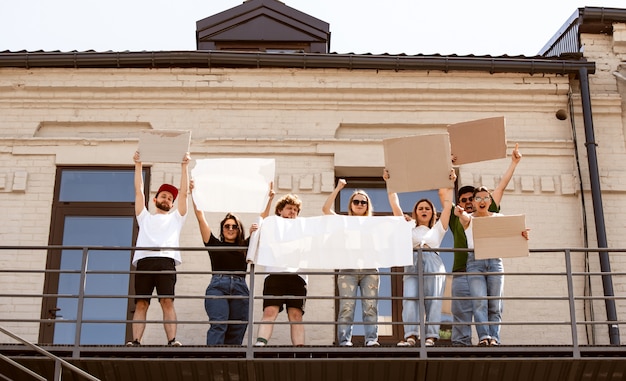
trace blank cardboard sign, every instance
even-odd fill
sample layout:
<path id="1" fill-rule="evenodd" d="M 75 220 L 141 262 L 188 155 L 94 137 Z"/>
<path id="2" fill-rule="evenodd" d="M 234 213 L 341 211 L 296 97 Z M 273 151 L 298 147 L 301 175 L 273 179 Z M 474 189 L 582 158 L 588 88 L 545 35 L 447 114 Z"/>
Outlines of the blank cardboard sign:
<path id="1" fill-rule="evenodd" d="M 260 213 L 264 210 L 269 198 L 269 190 L 270 182 L 274 181 L 275 169 L 275 159 L 253 158 L 221 158 L 217 159 L 199 159 L 191 172 L 194 183 L 193 198 L 198 210 L 210 212 Z"/>
<path id="2" fill-rule="evenodd" d="M 383 141 L 385 161 L 385 166 L 391 176 L 387 182 L 387 190 L 397 193 L 428 190 L 452 187 L 453 183 L 449 178 L 450 172 L 452 168 L 449 137 L 447 133 L 439 134 L 423 135 L 385 139 Z"/>
<path id="3" fill-rule="evenodd" d="M 459 165 L 496 159 L 505 158 L 506 154 L 505 117 L 495 117 L 459 123 L 448 126 L 448 131 L 450 138 L 451 153 L 457 157 L 453 165 Z"/>
<path id="4" fill-rule="evenodd" d="M 508 216 L 480 217 L 472 219 L 475 259 L 505 258 L 512 257 L 525 257 L 529 256 L 528 240 L 522 236 L 522 232 L 526 230 L 525 219 L 525 215 L 512 215 Z"/>
<path id="5" fill-rule="evenodd" d="M 139 138 L 139 148 L 140 158 L 142 162 L 162 163 L 181 163 L 184 157 L 185 153 L 189 151 L 191 131 L 173 130 L 141 130 Z"/>

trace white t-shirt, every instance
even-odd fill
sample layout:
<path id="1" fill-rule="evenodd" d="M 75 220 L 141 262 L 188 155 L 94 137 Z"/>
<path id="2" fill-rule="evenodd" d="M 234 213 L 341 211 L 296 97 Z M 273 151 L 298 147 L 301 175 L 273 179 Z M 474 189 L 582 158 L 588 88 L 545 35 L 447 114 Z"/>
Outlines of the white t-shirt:
<path id="1" fill-rule="evenodd" d="M 412 229 L 412 239 L 413 247 L 416 249 L 425 245 L 431 248 L 439 248 L 446 232 L 443 227 L 440 221 L 437 221 L 435 225 L 431 229 L 424 225 L 416 226 Z"/>
<path id="2" fill-rule="evenodd" d="M 186 216 L 181 216 L 177 210 L 167 214 L 152 214 L 146 208 L 136 217 L 139 227 L 139 231 L 136 244 L 137 247 L 178 247 L 180 235 Z M 159 251 L 143 250 L 136 250 L 134 254 L 132 263 L 136 266 L 138 260 L 149 257 L 165 257 L 174 259 L 176 266 L 182 263 L 181 253 L 177 250 L 163 250 Z"/>

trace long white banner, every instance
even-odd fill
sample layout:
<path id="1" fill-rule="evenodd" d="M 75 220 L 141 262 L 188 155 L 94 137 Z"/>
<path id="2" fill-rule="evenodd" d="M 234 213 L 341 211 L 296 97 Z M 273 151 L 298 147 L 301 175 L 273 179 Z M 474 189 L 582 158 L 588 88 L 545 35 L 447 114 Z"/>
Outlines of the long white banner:
<path id="1" fill-rule="evenodd" d="M 295 219 L 288 219 L 276 216 L 271 216 L 263 220 L 259 229 L 252 235 L 248 252 L 248 261 L 264 266 L 307 269 L 364 269 L 411 265 L 413 261 L 411 230 L 413 223 L 408 222 L 402 217 L 385 217 L 381 216 L 365 217 L 334 215 L 327 215 L 316 217 L 299 217 Z"/>

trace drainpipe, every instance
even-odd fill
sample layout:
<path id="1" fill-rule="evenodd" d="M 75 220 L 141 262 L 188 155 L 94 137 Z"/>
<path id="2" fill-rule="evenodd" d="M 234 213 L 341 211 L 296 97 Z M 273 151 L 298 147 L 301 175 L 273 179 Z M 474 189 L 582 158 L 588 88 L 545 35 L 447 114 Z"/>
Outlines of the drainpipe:
<path id="1" fill-rule="evenodd" d="M 592 117 L 591 99 L 590 94 L 588 72 L 585 66 L 581 66 L 579 70 L 582 106 L 587 152 L 592 196 L 598 248 L 608 248 L 605 226 L 601 193 L 594 131 Z M 614 295 L 609 255 L 607 251 L 600 251 L 599 256 L 602 275 L 602 281 L 604 292 L 607 321 L 614 322 L 609 324 L 610 345 L 619 345 L 620 341 Z"/>

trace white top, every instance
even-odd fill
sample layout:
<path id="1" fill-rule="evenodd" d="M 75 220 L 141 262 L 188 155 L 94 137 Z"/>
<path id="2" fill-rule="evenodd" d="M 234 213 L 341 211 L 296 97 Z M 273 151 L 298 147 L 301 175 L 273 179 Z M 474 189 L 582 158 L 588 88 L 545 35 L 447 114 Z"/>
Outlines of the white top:
<path id="1" fill-rule="evenodd" d="M 476 217 L 472 215 L 470 215 L 470 222 L 468 226 L 465 230 L 465 232 L 467 240 L 468 248 L 474 248 L 473 231 L 473 226 L 472 222 L 474 218 L 485 218 L 483 217 Z M 495 217 L 499 216 L 503 216 L 503 214 L 493 212 L 491 216 Z"/>
<path id="2" fill-rule="evenodd" d="M 137 247 L 178 247 L 180 235 L 186 216 L 181 216 L 177 209 L 171 213 L 165 214 L 152 214 L 146 208 L 136 217 L 139 227 L 139 231 L 136 244 Z M 159 251 L 145 250 L 136 250 L 134 254 L 132 264 L 136 266 L 138 260 L 149 257 L 165 257 L 174 259 L 176 266 L 182 263 L 181 253 L 177 250 L 163 250 Z"/>
<path id="3" fill-rule="evenodd" d="M 412 238 L 413 248 L 416 249 L 422 247 L 426 245 L 431 248 L 439 248 L 446 232 L 443 227 L 440 221 L 437 221 L 435 225 L 431 229 L 424 225 L 416 226 L 412 229 Z"/>

